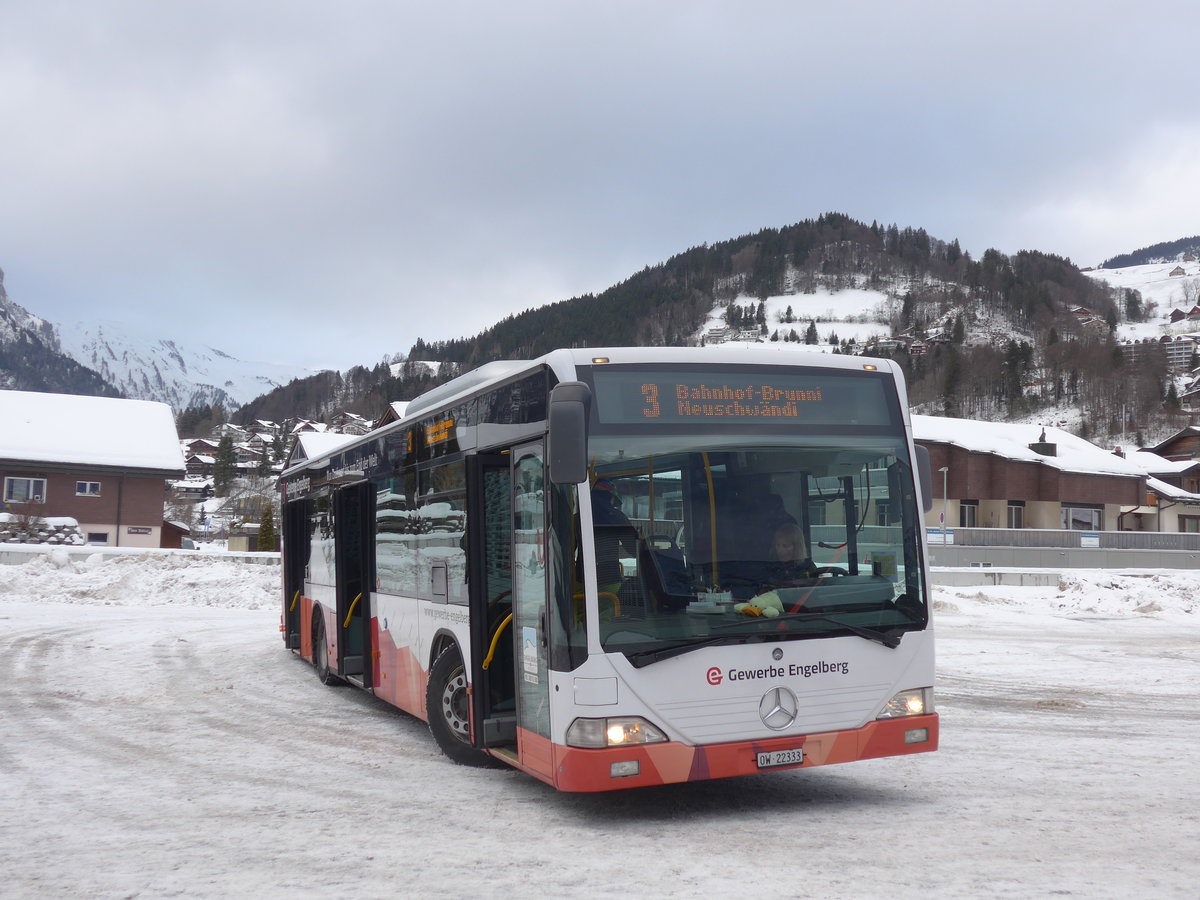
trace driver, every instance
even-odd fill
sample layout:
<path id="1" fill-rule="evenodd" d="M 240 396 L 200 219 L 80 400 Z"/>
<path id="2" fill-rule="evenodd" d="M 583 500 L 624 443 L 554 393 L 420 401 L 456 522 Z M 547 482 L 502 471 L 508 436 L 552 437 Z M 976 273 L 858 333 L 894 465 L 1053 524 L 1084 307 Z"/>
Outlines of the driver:
<path id="1" fill-rule="evenodd" d="M 785 522 L 777 527 L 774 532 L 770 549 L 770 561 L 767 566 L 767 583 L 777 586 L 784 586 L 808 581 L 818 576 L 818 571 L 809 554 L 802 529 L 795 522 Z"/>

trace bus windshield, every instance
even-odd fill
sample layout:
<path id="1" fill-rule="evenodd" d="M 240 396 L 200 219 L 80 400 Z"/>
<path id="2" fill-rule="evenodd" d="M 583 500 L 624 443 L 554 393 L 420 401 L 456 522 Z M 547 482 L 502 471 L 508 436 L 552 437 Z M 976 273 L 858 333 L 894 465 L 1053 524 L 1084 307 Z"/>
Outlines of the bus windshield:
<path id="1" fill-rule="evenodd" d="M 928 621 L 912 470 L 903 433 L 847 434 L 843 428 L 832 434 L 762 434 L 638 433 L 632 429 L 623 434 L 594 434 L 588 439 L 592 466 L 591 494 L 602 647 L 625 653 L 637 664 L 714 643 L 798 639 L 854 634 L 894 646 L 906 631 L 924 628 Z"/>

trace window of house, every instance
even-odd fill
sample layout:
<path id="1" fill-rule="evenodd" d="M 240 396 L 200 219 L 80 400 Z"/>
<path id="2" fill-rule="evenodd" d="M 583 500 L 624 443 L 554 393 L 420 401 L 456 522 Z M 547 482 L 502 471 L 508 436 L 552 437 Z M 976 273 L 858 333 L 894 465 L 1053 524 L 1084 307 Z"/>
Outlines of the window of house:
<path id="1" fill-rule="evenodd" d="M 1103 517 L 1103 507 L 1092 505 L 1068 505 L 1064 504 L 1062 508 L 1062 528 L 1069 530 L 1097 531 L 1101 529 Z"/>
<path id="2" fill-rule="evenodd" d="M 1011 529 L 1019 529 L 1024 528 L 1024 509 L 1025 505 L 1024 501 L 1009 501 L 1007 509 L 1007 527 Z"/>
<path id="3" fill-rule="evenodd" d="M 978 500 L 961 500 L 959 511 L 959 527 L 966 528 L 977 527 L 978 517 Z"/>
<path id="4" fill-rule="evenodd" d="M 12 477 L 5 477 L 4 484 L 4 502 L 11 503 L 44 502 L 46 497 L 46 479 L 42 478 Z"/>
<path id="5" fill-rule="evenodd" d="M 1178 517 L 1179 525 L 1179 531 L 1185 533 L 1200 533 L 1200 516 L 1186 515 L 1181 515 Z"/>
<path id="6" fill-rule="evenodd" d="M 108 534 L 104 532 L 87 532 L 87 544 L 108 544 Z"/>
<path id="7" fill-rule="evenodd" d="M 101 495 L 101 483 L 90 481 L 76 481 L 76 496 L 95 496 L 97 497 Z"/>

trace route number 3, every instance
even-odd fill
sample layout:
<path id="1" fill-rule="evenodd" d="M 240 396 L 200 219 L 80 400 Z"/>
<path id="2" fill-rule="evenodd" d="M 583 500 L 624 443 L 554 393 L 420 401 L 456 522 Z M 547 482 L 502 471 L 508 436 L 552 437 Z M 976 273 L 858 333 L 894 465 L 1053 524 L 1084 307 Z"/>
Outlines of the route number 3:
<path id="1" fill-rule="evenodd" d="M 660 416 L 661 410 L 658 398 L 659 394 L 659 388 L 657 384 L 651 383 L 645 383 L 641 385 L 641 391 L 645 399 L 645 405 L 642 411 L 643 417 L 650 418 L 656 418 Z"/>

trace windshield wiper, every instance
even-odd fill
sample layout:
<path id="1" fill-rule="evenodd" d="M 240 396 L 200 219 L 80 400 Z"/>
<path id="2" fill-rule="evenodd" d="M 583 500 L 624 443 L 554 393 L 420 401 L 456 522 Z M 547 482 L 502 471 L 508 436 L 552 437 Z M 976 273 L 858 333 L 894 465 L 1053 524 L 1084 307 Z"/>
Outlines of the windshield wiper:
<path id="1" fill-rule="evenodd" d="M 681 655 L 702 647 L 725 643 L 740 643 L 746 636 L 724 635 L 719 635 L 697 640 L 684 641 L 651 649 L 635 651 L 624 651 L 626 657 L 635 668 L 641 668 L 651 664 Z"/>
<path id="2" fill-rule="evenodd" d="M 845 629 L 858 636 L 879 643 L 893 650 L 900 645 L 902 633 L 884 632 L 846 622 L 831 615 L 820 613 L 794 613 L 770 617 L 755 618 L 746 622 L 741 622 L 715 625 L 714 628 L 729 628 L 753 623 L 772 622 L 779 622 L 785 620 L 816 620 L 827 621 Z"/>

